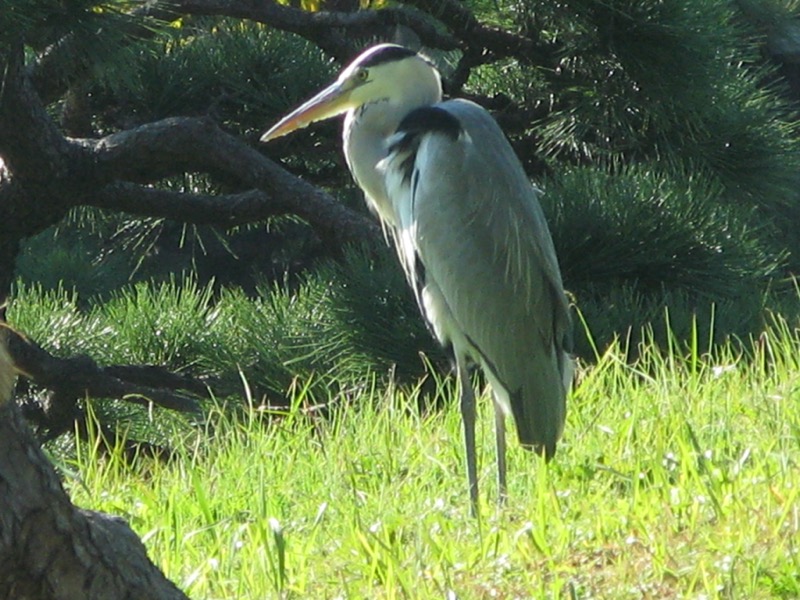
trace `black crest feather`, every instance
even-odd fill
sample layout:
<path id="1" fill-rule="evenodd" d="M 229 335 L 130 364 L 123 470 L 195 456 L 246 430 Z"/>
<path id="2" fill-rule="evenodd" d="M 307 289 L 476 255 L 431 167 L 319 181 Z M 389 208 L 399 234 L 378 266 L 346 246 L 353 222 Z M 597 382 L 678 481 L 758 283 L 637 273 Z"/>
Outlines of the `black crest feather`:
<path id="1" fill-rule="evenodd" d="M 401 60 L 414 56 L 418 53 L 401 46 L 391 45 L 386 45 L 370 55 L 362 62 L 360 66 L 365 67 L 374 67 L 378 65 Z"/>

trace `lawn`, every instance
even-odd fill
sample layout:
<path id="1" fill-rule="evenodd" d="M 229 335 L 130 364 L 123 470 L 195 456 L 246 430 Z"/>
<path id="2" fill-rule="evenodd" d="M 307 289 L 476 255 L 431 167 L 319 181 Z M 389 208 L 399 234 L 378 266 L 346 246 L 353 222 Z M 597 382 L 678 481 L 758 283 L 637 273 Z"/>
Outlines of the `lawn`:
<path id="1" fill-rule="evenodd" d="M 800 597 L 800 473 L 799 334 L 779 320 L 744 353 L 726 347 L 705 355 L 698 342 L 684 352 L 642 346 L 634 363 L 621 343 L 606 350 L 594 365 L 581 367 L 579 384 L 571 399 L 565 435 L 555 460 L 549 466 L 512 443 L 508 505 L 497 507 L 491 409 L 486 392 L 480 405 L 478 438 L 482 492 L 481 520 L 469 515 L 459 414 L 451 381 L 436 386 L 448 406 L 421 415 L 417 408 L 419 391 L 395 389 L 375 382 L 331 396 L 328 415 L 307 408 L 304 381 L 294 386 L 294 409 L 284 412 L 214 410 L 204 430 L 181 434 L 173 461 L 141 457 L 132 462 L 85 444 L 65 463 L 67 487 L 76 505 L 123 515 L 143 538 L 153 561 L 195 599 L 344 598 L 792 598 Z"/>

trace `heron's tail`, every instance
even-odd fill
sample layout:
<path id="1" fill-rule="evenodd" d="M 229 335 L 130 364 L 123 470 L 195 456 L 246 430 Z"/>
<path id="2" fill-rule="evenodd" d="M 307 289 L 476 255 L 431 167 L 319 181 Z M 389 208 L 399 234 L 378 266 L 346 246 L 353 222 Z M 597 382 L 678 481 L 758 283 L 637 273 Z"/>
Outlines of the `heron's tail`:
<path id="1" fill-rule="evenodd" d="M 571 384 L 574 368 L 574 361 L 566 352 L 560 352 L 560 358 L 553 357 L 553 366 L 529 374 L 528 380 L 515 392 L 510 395 L 509 402 L 516 426 L 520 444 L 525 448 L 543 456 L 547 460 L 551 460 L 556 451 L 556 447 L 564 428 L 566 413 L 566 397 Z"/>

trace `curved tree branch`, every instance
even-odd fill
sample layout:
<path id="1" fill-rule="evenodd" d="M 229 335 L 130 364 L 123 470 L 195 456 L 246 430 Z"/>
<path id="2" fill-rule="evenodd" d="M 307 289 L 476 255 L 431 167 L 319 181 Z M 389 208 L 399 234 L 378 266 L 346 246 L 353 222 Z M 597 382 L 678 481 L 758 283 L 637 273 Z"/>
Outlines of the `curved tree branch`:
<path id="1" fill-rule="evenodd" d="M 189 218 L 191 210 L 196 210 L 196 217 L 205 219 L 215 213 L 222 217 L 221 225 L 234 225 L 282 214 L 296 214 L 311 224 L 323 241 L 334 248 L 353 241 L 376 241 L 381 240 L 378 227 L 371 219 L 347 208 L 330 195 L 303 180 L 292 175 L 239 139 L 223 131 L 209 118 L 170 118 L 109 136 L 100 140 L 84 140 L 77 142 L 87 153 L 83 159 L 97 165 L 97 176 L 113 184 L 95 198 L 86 200 L 87 204 L 110 207 L 110 201 L 116 196 L 131 210 L 135 195 L 154 206 L 156 197 L 163 201 L 158 214 L 172 212 Z M 118 182 L 122 180 L 152 182 L 169 175 L 187 171 L 199 171 L 211 173 L 240 187 L 255 188 L 261 191 L 220 197 L 215 200 L 205 195 L 187 195 L 182 198 L 174 193 L 151 191 Z M 193 201 L 198 203 L 193 209 L 188 204 Z"/>
<path id="2" fill-rule="evenodd" d="M 131 12 L 127 28 L 128 40 L 138 40 L 150 38 L 165 24 L 187 15 L 235 17 L 263 23 L 304 37 L 340 61 L 348 60 L 359 48 L 354 45 L 353 39 L 375 36 L 376 31 L 384 30 L 388 34 L 400 25 L 414 31 L 424 45 L 444 50 L 453 50 L 462 46 L 459 39 L 437 28 L 433 22 L 421 15 L 402 8 L 390 8 L 352 12 L 326 11 L 311 12 L 265 0 L 258 2 L 251 0 L 161 0 L 149 2 Z M 45 103 L 52 103 L 64 95 L 68 87 L 86 78 L 91 69 L 91 62 L 82 58 L 71 36 L 48 47 L 28 69 L 34 86 Z"/>
<path id="3" fill-rule="evenodd" d="M 454 0 L 405 0 L 406 4 L 413 6 L 437 19 L 450 29 L 453 35 L 461 41 L 461 47 L 470 48 L 475 56 L 483 55 L 481 64 L 492 62 L 498 58 L 512 56 L 525 63 L 553 67 L 557 61 L 556 48 L 526 36 L 483 24 L 461 3 Z"/>
<path id="4" fill-rule="evenodd" d="M 31 88 L 18 55 L 8 60 L 0 104 L 0 153 L 7 161 L 12 180 L 0 182 L 0 197 L 7 215 L 11 215 L 0 228 L 0 234 L 8 227 L 9 239 L 31 235 L 58 221 L 69 208 L 81 205 L 98 205 L 94 195 L 99 187 L 124 181 L 153 182 L 166 176 L 186 172 L 206 172 L 218 176 L 240 188 L 257 188 L 266 193 L 259 198 L 276 203 L 275 208 L 259 210 L 268 214 L 294 213 L 310 222 L 327 246 L 336 247 L 350 241 L 379 239 L 377 226 L 361 214 L 352 211 L 318 188 L 290 174 L 239 139 L 224 132 L 210 119 L 173 118 L 110 135 L 101 139 L 69 139 L 62 136 Z M 39 216 L 27 215 L 34 205 Z"/>
<path id="5" fill-rule="evenodd" d="M 115 210 L 138 216 L 164 218 L 199 225 L 219 225 L 223 227 L 232 227 L 289 213 L 289 207 L 272 200 L 269 195 L 260 190 L 253 190 L 232 194 L 204 194 L 173 191 L 139 185 L 127 182 L 116 182 L 105 187 L 89 201 L 89 205 L 99 208 Z"/>
<path id="6" fill-rule="evenodd" d="M 62 136 L 36 95 L 23 68 L 20 45 L 5 57 L 4 81 L 0 93 L 0 154 L 6 161 L 8 175 L 0 179 L 0 201 L 5 217 L 0 223 L 0 232 L 6 264 L 0 265 L 0 282 L 6 284 L 0 292 L 7 293 L 19 241 L 58 221 L 72 207 L 86 205 L 173 218 L 232 226 L 291 212 L 310 223 L 324 243 L 335 249 L 348 242 L 381 239 L 377 225 L 366 217 L 347 208 L 325 192 L 292 175 L 236 137 L 223 132 L 211 119 L 173 118 L 96 139 L 73 139 Z M 151 402 L 177 410 L 196 410 L 196 401 L 185 395 L 118 377 L 86 357 L 59 359 L 17 334 L 8 341 L 16 363 L 38 384 L 53 391 L 60 412 L 68 417 L 77 399 L 85 396 L 125 398 L 135 402 Z M 139 185 L 184 172 L 207 172 L 237 189 L 251 190 L 218 197 L 162 191 Z"/>
<path id="7" fill-rule="evenodd" d="M 362 37 L 373 37 L 378 30 L 404 26 L 413 30 L 425 46 L 453 51 L 462 45 L 459 39 L 436 28 L 430 20 L 402 8 L 389 8 L 352 12 L 306 11 L 269 0 L 174 0 L 157 4 L 162 19 L 171 11 L 175 14 L 229 16 L 251 20 L 266 24 L 281 30 L 297 34 L 311 41 L 340 61 L 348 60 L 358 49 L 353 46 L 351 39 Z"/>
<path id="8" fill-rule="evenodd" d="M 123 398 L 134 403 L 143 404 L 153 403 L 164 408 L 186 412 L 197 412 L 199 408 L 197 400 L 188 395 L 140 384 L 118 377 L 122 372 L 112 367 L 108 369 L 100 366 L 88 356 L 79 356 L 67 358 L 55 357 L 34 342 L 26 338 L 11 328 L 4 327 L 8 351 L 17 369 L 42 386 L 75 399 L 87 396 L 103 398 Z"/>
<path id="9" fill-rule="evenodd" d="M 23 44 L 19 42 L 7 48 L 0 48 L 0 65 L 2 76 L 0 88 L 0 153 L 7 169 L 14 176 L 22 178 L 31 183 L 44 185 L 53 178 L 63 176 L 68 168 L 68 144 L 48 114 L 25 73 Z"/>

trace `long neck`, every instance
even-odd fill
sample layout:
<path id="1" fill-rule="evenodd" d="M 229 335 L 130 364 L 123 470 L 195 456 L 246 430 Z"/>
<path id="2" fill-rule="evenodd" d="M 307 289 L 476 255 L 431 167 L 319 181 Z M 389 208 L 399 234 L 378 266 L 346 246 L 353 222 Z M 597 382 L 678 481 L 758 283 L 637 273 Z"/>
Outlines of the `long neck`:
<path id="1" fill-rule="evenodd" d="M 386 146 L 385 141 L 396 129 L 403 116 L 387 109 L 389 104 L 385 102 L 368 104 L 350 111 L 346 116 L 344 130 L 344 150 L 349 168 L 356 182 L 364 191 L 368 205 L 385 222 L 394 225 L 393 209 L 386 193 L 383 177 L 376 166 L 386 155 Z"/>
<path id="2" fill-rule="evenodd" d="M 345 120 L 344 133 L 344 150 L 349 168 L 358 185 L 364 190 L 368 205 L 384 222 L 393 227 L 396 223 L 393 206 L 386 192 L 383 174 L 377 168 L 377 164 L 387 156 L 387 138 L 395 132 L 401 120 L 412 110 L 421 106 L 433 104 L 442 99 L 437 75 L 436 86 L 420 86 L 417 93 L 409 95 L 401 101 L 391 100 L 386 98 L 366 104 L 348 112 Z"/>

